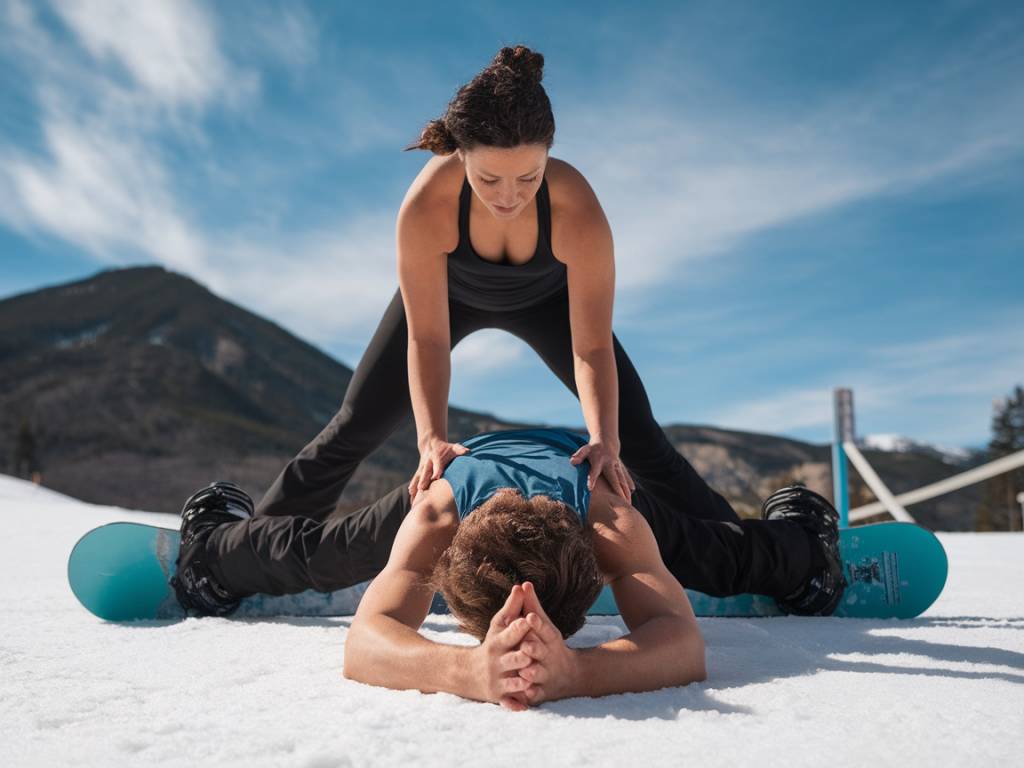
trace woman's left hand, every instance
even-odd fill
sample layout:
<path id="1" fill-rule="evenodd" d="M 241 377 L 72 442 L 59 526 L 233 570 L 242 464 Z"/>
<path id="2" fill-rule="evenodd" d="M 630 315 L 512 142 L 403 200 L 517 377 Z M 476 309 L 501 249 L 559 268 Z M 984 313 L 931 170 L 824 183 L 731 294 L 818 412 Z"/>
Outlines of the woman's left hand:
<path id="1" fill-rule="evenodd" d="M 618 457 L 618 448 L 613 449 L 603 442 L 590 442 L 574 453 L 570 460 L 573 465 L 577 465 L 585 460 L 589 460 L 591 466 L 588 478 L 588 489 L 592 491 L 596 484 L 597 478 L 603 475 L 615 493 L 619 494 L 624 499 L 629 501 L 635 488 L 635 484 Z"/>

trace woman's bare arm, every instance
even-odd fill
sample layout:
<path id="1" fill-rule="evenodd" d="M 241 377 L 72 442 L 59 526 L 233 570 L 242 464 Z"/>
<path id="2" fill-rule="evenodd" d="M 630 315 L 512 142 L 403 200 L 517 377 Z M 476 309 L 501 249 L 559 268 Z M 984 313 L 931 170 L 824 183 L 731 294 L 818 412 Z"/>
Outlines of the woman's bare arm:
<path id="1" fill-rule="evenodd" d="M 399 281 L 408 324 L 408 368 L 410 392 L 420 450 L 432 439 L 447 441 L 447 405 L 450 382 L 450 335 L 447 281 L 447 258 L 437 231 L 438 206 L 422 190 L 406 198 L 399 212 L 396 230 Z"/>
<path id="2" fill-rule="evenodd" d="M 567 163 L 559 163 L 566 190 L 561 194 L 557 227 L 553 224 L 553 251 L 566 264 L 575 380 L 583 415 L 590 437 L 590 448 L 584 448 L 574 460 L 585 458 L 591 462 L 590 487 L 594 487 L 597 477 L 604 475 L 617 492 L 628 499 L 633 483 L 618 461 L 620 449 L 618 376 L 614 352 L 612 325 L 615 279 L 614 247 L 611 230 L 598 199 L 584 177 Z"/>
<path id="3" fill-rule="evenodd" d="M 576 381 L 585 422 L 592 438 L 618 447 L 618 383 L 613 349 L 612 324 L 615 278 L 614 250 L 611 230 L 600 204 L 586 180 L 572 169 L 571 182 L 572 190 L 558 220 L 558 256 L 567 266 L 571 332 Z"/>
<path id="4" fill-rule="evenodd" d="M 410 397 L 415 420 L 420 458 L 418 467 L 409 484 L 410 497 L 413 501 L 435 481 L 454 457 L 470 452 L 465 446 L 448 442 L 447 430 L 450 377 L 450 332 L 447 287 L 447 256 L 444 250 L 443 228 L 439 226 L 444 206 L 425 190 L 418 179 L 403 204 L 398 217 L 397 234 L 399 279 L 408 326 L 408 376 Z"/>

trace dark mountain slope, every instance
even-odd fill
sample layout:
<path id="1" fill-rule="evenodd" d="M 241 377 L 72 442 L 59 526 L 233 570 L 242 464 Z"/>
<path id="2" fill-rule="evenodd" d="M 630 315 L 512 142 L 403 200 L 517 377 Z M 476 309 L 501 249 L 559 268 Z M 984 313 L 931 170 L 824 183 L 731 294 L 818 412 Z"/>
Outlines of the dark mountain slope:
<path id="1" fill-rule="evenodd" d="M 47 485 L 87 500 L 174 512 L 192 489 L 216 477 L 229 477 L 261 493 L 286 460 L 318 432 L 339 406 L 353 371 L 278 326 L 220 298 L 188 278 L 154 267 L 107 271 L 87 280 L 21 295 L 0 303 L 0 457 L 11 458 L 19 425 L 28 418 L 35 435 Z M 353 481 L 352 498 L 361 499 L 390 488 L 415 469 L 414 434 L 409 423 L 371 459 Z M 471 432 L 497 422 L 490 417 L 452 409 L 453 430 Z"/>

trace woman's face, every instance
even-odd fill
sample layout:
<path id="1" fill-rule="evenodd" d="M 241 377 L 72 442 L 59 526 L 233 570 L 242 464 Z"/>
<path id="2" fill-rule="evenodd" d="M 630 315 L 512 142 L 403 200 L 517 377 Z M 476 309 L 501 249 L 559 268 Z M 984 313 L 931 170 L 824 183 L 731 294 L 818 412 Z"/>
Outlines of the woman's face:
<path id="1" fill-rule="evenodd" d="M 542 182 L 548 156 L 546 145 L 524 144 L 513 148 L 501 148 L 478 146 L 468 151 L 456 150 L 464 165 L 469 183 L 478 197 L 497 219 L 512 219 L 519 215 L 526 204 L 532 200 Z"/>

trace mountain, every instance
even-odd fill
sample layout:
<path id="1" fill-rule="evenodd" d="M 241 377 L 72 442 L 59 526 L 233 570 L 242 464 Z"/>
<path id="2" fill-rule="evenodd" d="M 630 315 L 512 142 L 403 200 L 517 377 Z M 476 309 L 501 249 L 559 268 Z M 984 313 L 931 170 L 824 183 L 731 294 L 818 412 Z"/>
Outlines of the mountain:
<path id="1" fill-rule="evenodd" d="M 17 433 L 26 419 L 32 427 L 47 486 L 85 500 L 174 513 L 194 489 L 216 478 L 230 478 L 259 494 L 268 486 L 285 462 L 324 427 L 340 405 L 353 371 L 269 321 L 220 298 L 190 279 L 156 266 L 103 272 L 89 279 L 0 300 L 0 463 L 12 456 Z M 358 471 L 347 494 L 352 505 L 392 488 L 416 469 L 415 435 L 411 420 Z M 451 409 L 452 433 L 466 434 L 507 425 L 486 415 Z"/>
<path id="2" fill-rule="evenodd" d="M 232 479 L 259 497 L 287 460 L 319 432 L 339 407 L 353 371 L 280 327 L 217 296 L 189 278 L 153 266 L 104 271 L 88 279 L 0 300 L 0 468 L 13 456 L 20 431 L 32 430 L 46 486 L 84 500 L 173 513 L 194 489 L 216 478 Z M 670 425 L 664 429 L 677 449 L 744 514 L 756 515 L 761 497 L 795 478 L 831 497 L 829 447 L 789 439 L 703 426 Z M 344 507 L 355 507 L 410 479 L 418 460 L 411 418 L 358 469 L 341 502 Z M 948 476 L 954 469 L 943 454 L 913 449 L 899 453 L 866 449 L 865 455 L 895 493 Z M 980 486 L 910 508 L 925 525 L 950 530 L 971 529 Z M 458 440 L 480 431 L 527 426 L 482 413 L 450 407 L 449 435 Z M 854 477 L 852 499 L 859 504 L 872 499 Z"/>

